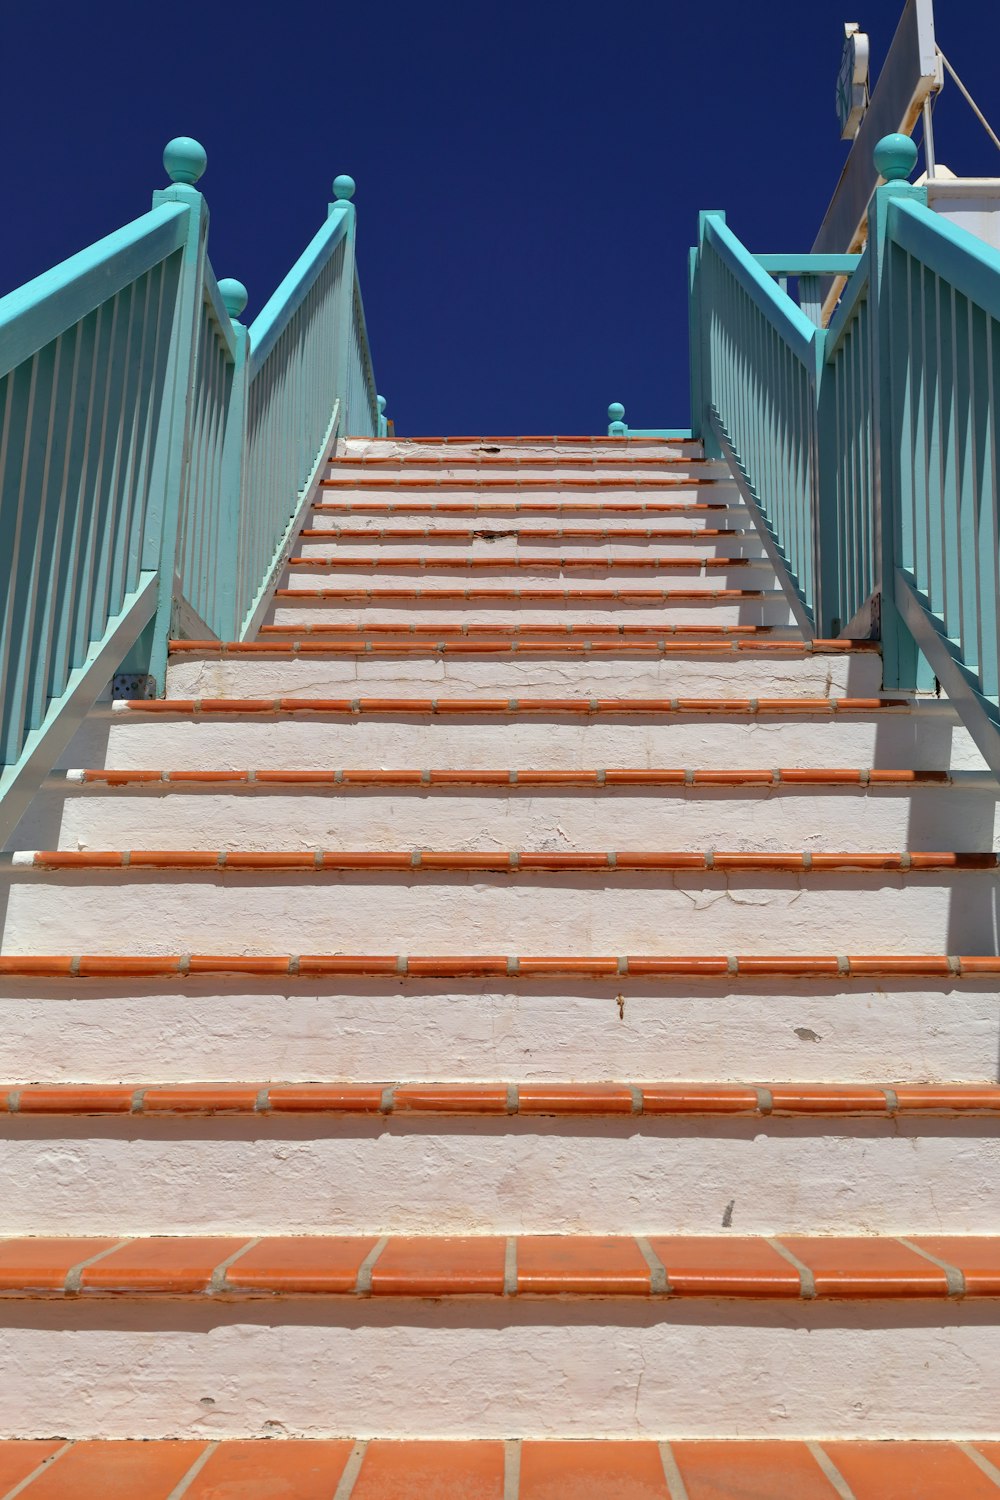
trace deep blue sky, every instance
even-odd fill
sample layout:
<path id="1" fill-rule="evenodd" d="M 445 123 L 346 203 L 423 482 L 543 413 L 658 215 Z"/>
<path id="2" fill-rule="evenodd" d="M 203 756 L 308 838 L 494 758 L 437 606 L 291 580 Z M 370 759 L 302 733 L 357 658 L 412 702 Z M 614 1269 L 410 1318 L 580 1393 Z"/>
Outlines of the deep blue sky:
<path id="1" fill-rule="evenodd" d="M 213 267 L 248 284 L 250 320 L 325 216 L 331 177 L 345 170 L 358 182 L 359 262 L 377 378 L 401 433 L 599 431 L 609 400 L 621 399 L 634 426 L 687 423 L 686 256 L 700 207 L 724 207 L 735 230 L 754 251 L 808 250 L 843 162 L 832 102 L 845 20 L 857 20 L 871 33 L 875 77 L 903 0 L 802 0 L 786 8 L 734 0 L 639 0 L 615 7 L 572 0 L 508 0 L 504 3 L 295 0 L 174 0 L 156 7 L 130 0 L 58 1 L 4 8 L 5 232 L 0 239 L 0 291 L 6 291 L 141 212 L 162 180 L 161 147 L 172 134 L 192 134 L 206 145 Z M 1000 6 L 988 0 L 937 0 L 937 40 L 1000 130 Z M 1000 158 L 951 86 L 937 107 L 938 157 L 962 175 L 1000 175 Z"/>

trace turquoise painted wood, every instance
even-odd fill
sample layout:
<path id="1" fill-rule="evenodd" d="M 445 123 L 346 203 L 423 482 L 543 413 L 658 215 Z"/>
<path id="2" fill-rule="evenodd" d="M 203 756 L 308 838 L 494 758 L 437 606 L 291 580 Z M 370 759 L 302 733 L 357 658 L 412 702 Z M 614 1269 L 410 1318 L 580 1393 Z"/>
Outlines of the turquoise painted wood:
<path id="1" fill-rule="evenodd" d="M 883 180 L 870 205 L 867 246 L 861 257 L 751 256 L 718 213 L 703 213 L 690 263 L 692 429 L 712 452 L 728 456 L 805 630 L 818 634 L 880 635 L 886 690 L 931 686 L 936 675 L 995 771 L 1000 767 L 1000 253 L 927 209 L 925 190 L 909 185 L 917 151 L 905 135 L 880 141 L 874 161 Z M 818 277 L 846 274 L 845 288 L 827 329 L 818 326 Z M 776 279 L 799 276 L 800 307 Z"/>
<path id="2" fill-rule="evenodd" d="M 624 421 L 625 409 L 621 403 L 610 403 L 608 410 L 609 423 L 608 428 L 608 435 L 612 437 L 648 437 L 679 441 L 691 440 L 692 436 L 691 429 L 674 428 L 640 429 L 631 427 Z"/>
<path id="3" fill-rule="evenodd" d="M 181 136 L 163 151 L 169 186 L 153 195 L 152 211 L 0 300 L 0 553 L 9 563 L 0 576 L 0 836 L 5 838 L 76 725 L 120 665 L 148 673 L 161 692 L 171 634 L 238 639 L 253 629 L 339 429 L 373 437 L 388 427 L 376 389 L 355 259 L 354 181 L 337 177 L 329 217 L 249 329 L 239 321 L 248 293 L 239 281 L 217 281 L 208 256 L 209 209 L 196 185 L 208 165 L 203 147 Z"/>

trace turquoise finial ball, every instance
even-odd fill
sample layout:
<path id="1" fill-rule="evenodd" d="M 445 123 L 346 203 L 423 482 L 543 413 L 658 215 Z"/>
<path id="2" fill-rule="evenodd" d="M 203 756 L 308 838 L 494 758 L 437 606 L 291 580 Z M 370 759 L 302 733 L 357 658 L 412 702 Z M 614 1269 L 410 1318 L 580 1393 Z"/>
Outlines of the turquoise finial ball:
<path id="1" fill-rule="evenodd" d="M 894 133 L 881 138 L 874 151 L 874 164 L 880 176 L 887 182 L 908 179 L 916 165 L 918 153 L 917 147 L 909 137 L 900 133 Z"/>
<path id="2" fill-rule="evenodd" d="M 384 413 L 387 403 L 386 398 L 381 395 L 377 395 L 377 408 L 380 415 Z"/>
<path id="3" fill-rule="evenodd" d="M 616 402 L 609 404 L 608 413 L 609 422 L 620 422 L 624 419 L 625 409 L 621 403 Z"/>
<path id="4" fill-rule="evenodd" d="M 231 319 L 236 320 L 246 307 L 248 300 L 248 292 L 245 286 L 238 280 L 231 278 L 226 278 L 218 282 L 220 294 L 224 305 Z"/>
<path id="5" fill-rule="evenodd" d="M 348 175 L 339 175 L 334 179 L 333 186 L 334 197 L 338 200 L 350 200 L 354 195 L 356 188 L 355 180 Z"/>
<path id="6" fill-rule="evenodd" d="M 163 152 L 163 164 L 171 181 L 189 185 L 195 184 L 207 169 L 207 153 L 201 144 L 192 138 L 180 135 L 168 142 Z"/>

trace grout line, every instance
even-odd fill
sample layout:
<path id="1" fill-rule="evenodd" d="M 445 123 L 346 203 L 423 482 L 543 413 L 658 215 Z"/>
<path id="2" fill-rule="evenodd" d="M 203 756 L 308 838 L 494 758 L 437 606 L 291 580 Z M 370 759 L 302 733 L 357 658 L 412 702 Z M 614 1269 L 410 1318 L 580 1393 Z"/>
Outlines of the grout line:
<path id="1" fill-rule="evenodd" d="M 964 1273 L 960 1269 L 941 1259 L 927 1250 L 923 1249 L 911 1240 L 903 1236 L 897 1236 L 897 1241 L 911 1251 L 936 1266 L 945 1273 L 948 1297 L 959 1298 L 964 1297 L 966 1289 Z"/>
<path id="2" fill-rule="evenodd" d="M 226 1291 L 226 1277 L 229 1268 L 246 1253 L 260 1243 L 261 1237 L 257 1236 L 250 1239 L 217 1265 L 213 1270 L 209 1279 L 207 1290 L 210 1295 Z"/>
<path id="3" fill-rule="evenodd" d="M 205 1466 L 210 1458 L 219 1447 L 219 1440 L 208 1442 L 205 1449 L 165 1498 L 165 1500 L 179 1500 L 188 1490 L 192 1482 Z"/>
<path id="4" fill-rule="evenodd" d="M 358 1271 L 355 1287 L 355 1295 L 368 1297 L 372 1296 L 372 1272 L 377 1261 L 389 1242 L 389 1235 L 383 1235 L 378 1240 L 363 1261 Z"/>
<path id="5" fill-rule="evenodd" d="M 800 1278 L 800 1295 L 802 1299 L 810 1300 L 816 1297 L 815 1279 L 811 1270 L 789 1250 L 775 1238 L 765 1238 L 765 1242 L 777 1253 L 798 1271 Z"/>
<path id="6" fill-rule="evenodd" d="M 132 1237 L 127 1237 L 118 1241 L 113 1245 L 77 1263 L 69 1269 L 66 1275 L 63 1288 L 64 1294 L 79 1294 L 81 1290 L 82 1275 L 85 1270 L 120 1249 L 132 1243 Z"/>
<path id="7" fill-rule="evenodd" d="M 976 1449 L 972 1442 L 956 1441 L 955 1446 L 980 1468 L 983 1473 L 993 1481 L 1000 1488 L 1000 1469 Z"/>
<path id="8" fill-rule="evenodd" d="M 667 1486 L 671 1500 L 689 1500 L 689 1493 L 678 1466 L 670 1444 L 666 1442 L 660 1442 L 658 1446 Z"/>
<path id="9" fill-rule="evenodd" d="M 349 1500 L 358 1478 L 364 1460 L 368 1445 L 368 1440 L 359 1440 L 354 1446 L 333 1496 L 331 1500 Z"/>
<path id="10" fill-rule="evenodd" d="M 827 1479 L 834 1489 L 841 1500 L 856 1500 L 855 1494 L 833 1462 L 818 1443 L 814 1441 L 808 1441 L 806 1446 Z"/>
<path id="11" fill-rule="evenodd" d="M 15 1500 L 15 1497 L 20 1495 L 38 1478 L 51 1467 L 71 1448 L 75 1445 L 75 1440 L 66 1440 L 63 1445 L 45 1459 L 27 1476 L 3 1494 L 2 1500 Z"/>
<path id="12" fill-rule="evenodd" d="M 505 1247 L 503 1296 L 512 1297 L 518 1295 L 517 1236 L 507 1236 Z"/>
<path id="13" fill-rule="evenodd" d="M 641 1236 L 634 1236 L 635 1242 L 647 1264 L 650 1271 L 650 1295 L 655 1296 L 669 1296 L 671 1291 L 666 1269 L 662 1262 L 653 1250 L 648 1238 Z"/>
<path id="14" fill-rule="evenodd" d="M 521 1439 L 507 1439 L 504 1445 L 504 1475 L 503 1500 L 519 1500 L 520 1486 Z"/>

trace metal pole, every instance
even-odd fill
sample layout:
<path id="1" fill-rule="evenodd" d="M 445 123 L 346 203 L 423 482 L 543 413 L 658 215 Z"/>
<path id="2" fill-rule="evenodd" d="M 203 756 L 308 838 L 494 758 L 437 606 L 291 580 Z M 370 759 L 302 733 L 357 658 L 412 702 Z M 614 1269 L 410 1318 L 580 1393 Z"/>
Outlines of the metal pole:
<path id="1" fill-rule="evenodd" d="M 923 138 L 926 173 L 928 180 L 934 180 L 936 173 L 936 165 L 932 117 L 932 96 L 928 95 L 925 99 L 923 105 Z"/>

